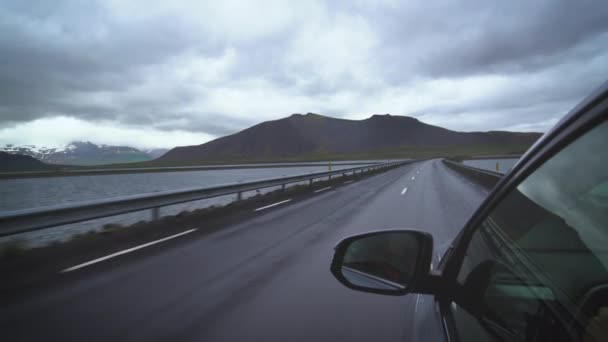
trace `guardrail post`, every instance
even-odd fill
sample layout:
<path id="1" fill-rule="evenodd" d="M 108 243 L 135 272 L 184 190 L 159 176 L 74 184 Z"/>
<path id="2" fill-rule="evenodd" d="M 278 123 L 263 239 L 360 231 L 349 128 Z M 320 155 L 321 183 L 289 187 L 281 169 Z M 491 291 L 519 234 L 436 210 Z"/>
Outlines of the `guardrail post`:
<path id="1" fill-rule="evenodd" d="M 309 187 L 312 187 L 313 181 L 313 179 L 310 179 L 309 182 Z"/>
<path id="2" fill-rule="evenodd" d="M 154 221 L 158 220 L 160 216 L 160 208 L 158 207 L 155 207 L 151 208 L 151 220 Z"/>
<path id="3" fill-rule="evenodd" d="M 285 191 L 286 187 L 286 184 L 282 184 L 282 191 Z"/>
<path id="4" fill-rule="evenodd" d="M 241 201 L 242 199 L 242 192 L 238 192 L 237 195 L 237 201 Z"/>

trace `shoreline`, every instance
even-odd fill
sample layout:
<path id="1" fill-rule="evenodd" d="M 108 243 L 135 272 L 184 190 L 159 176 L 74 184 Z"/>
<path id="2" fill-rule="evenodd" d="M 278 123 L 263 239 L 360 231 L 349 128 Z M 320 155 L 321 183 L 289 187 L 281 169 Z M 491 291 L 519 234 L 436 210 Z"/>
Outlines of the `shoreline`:
<path id="1" fill-rule="evenodd" d="M 131 174 L 146 173 L 152 173 L 175 172 L 198 171 L 228 170 L 237 169 L 272 168 L 296 167 L 319 166 L 329 166 L 330 162 L 312 162 L 308 163 L 276 163 L 254 164 L 215 165 L 193 166 L 160 167 L 144 168 L 115 168 L 93 169 L 79 169 L 56 171 L 37 171 L 15 172 L 8 172 L 0 173 L 0 179 L 17 179 L 36 178 L 67 177 L 97 175 Z M 378 163 L 378 161 L 373 161 L 365 162 L 361 161 L 343 162 L 331 162 L 331 166 L 370 165 Z"/>

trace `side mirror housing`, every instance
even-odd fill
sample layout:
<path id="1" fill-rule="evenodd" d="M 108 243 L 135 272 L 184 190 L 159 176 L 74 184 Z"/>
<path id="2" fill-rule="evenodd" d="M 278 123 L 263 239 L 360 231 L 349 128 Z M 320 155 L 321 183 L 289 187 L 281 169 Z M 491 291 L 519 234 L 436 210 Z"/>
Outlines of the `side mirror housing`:
<path id="1" fill-rule="evenodd" d="M 354 290 L 389 295 L 404 295 L 411 292 L 428 292 L 421 288 L 429 275 L 432 258 L 433 246 L 433 239 L 431 235 L 424 232 L 409 230 L 386 230 L 352 236 L 344 239 L 337 244 L 331 266 L 331 272 L 342 284 Z"/>

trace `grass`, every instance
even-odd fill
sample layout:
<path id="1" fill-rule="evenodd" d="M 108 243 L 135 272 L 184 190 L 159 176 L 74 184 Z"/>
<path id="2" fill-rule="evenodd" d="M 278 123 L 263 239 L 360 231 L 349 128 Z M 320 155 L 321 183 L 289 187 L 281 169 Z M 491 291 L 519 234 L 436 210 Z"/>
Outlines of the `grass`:
<path id="1" fill-rule="evenodd" d="M 489 155 L 521 154 L 526 151 L 529 147 L 528 145 L 490 145 L 476 146 L 450 146 L 420 149 L 420 148 L 407 146 L 396 149 L 392 149 L 376 150 L 358 153 L 340 154 L 319 153 L 297 158 L 289 158 L 281 161 L 298 162 L 308 162 L 313 161 L 336 160 L 342 161 L 397 159 L 422 159 L 444 157 Z"/>
<path id="2" fill-rule="evenodd" d="M 178 164 L 170 163 L 150 162 L 145 166 L 156 167 L 183 166 L 219 165 L 228 164 L 282 163 L 286 162 L 295 163 L 311 162 L 338 161 L 380 160 L 389 159 L 422 159 L 443 157 L 466 156 L 489 155 L 522 154 L 529 148 L 529 145 L 516 145 L 482 145 L 460 146 L 446 146 L 421 149 L 415 146 L 405 146 L 398 148 L 372 150 L 353 153 L 346 153 L 338 154 L 321 151 L 309 154 L 298 156 L 282 158 L 248 158 L 244 156 L 214 160 L 194 160 Z M 129 165 L 120 165 L 120 167 L 125 167 Z"/>
<path id="3" fill-rule="evenodd" d="M 69 241 L 76 241 L 91 238 L 97 236 L 100 232 L 95 230 L 91 230 L 83 233 L 76 234 L 72 236 L 71 237 Z"/>
<path id="4" fill-rule="evenodd" d="M 14 240 L 0 244 L 0 260 L 3 261 L 10 260 L 18 257 L 24 254 L 27 249 L 24 242 L 20 240 Z"/>

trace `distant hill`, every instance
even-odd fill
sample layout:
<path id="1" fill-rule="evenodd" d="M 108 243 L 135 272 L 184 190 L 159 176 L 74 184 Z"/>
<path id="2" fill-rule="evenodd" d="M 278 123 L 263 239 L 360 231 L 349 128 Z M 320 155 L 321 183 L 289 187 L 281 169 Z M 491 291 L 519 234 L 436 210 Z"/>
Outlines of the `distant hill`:
<path id="1" fill-rule="evenodd" d="M 49 165 L 42 162 L 30 156 L 10 154 L 4 152 L 0 152 L 0 172 L 10 172 L 33 171 L 52 171 L 58 168 L 55 166 Z"/>
<path id="2" fill-rule="evenodd" d="M 67 145 L 54 148 L 39 147 L 34 145 L 8 145 L 0 147 L 0 151 L 8 153 L 30 156 L 46 163 L 66 165 L 99 165 L 119 163 L 127 163 L 147 161 L 155 158 L 149 154 L 134 148 L 126 146 L 97 145 L 90 142 L 76 141 Z"/>
<path id="3" fill-rule="evenodd" d="M 170 150 L 169 149 L 159 148 L 155 148 L 157 149 L 153 149 L 145 150 L 144 152 L 149 155 L 151 159 L 155 159 L 160 157 Z"/>
<path id="4" fill-rule="evenodd" d="M 295 114 L 283 119 L 265 122 L 251 127 L 235 134 L 219 138 L 201 145 L 178 147 L 171 150 L 157 160 L 161 164 L 187 164 L 213 162 L 291 160 L 318 159 L 327 158 L 344 159 L 355 158 L 418 157 L 463 154 L 495 154 L 520 153 L 524 151 L 540 137 L 541 133 L 522 133 L 498 131 L 482 132 L 459 132 L 423 123 L 413 117 L 385 115 L 375 115 L 365 120 L 345 120 L 309 113 L 305 115 Z"/>

